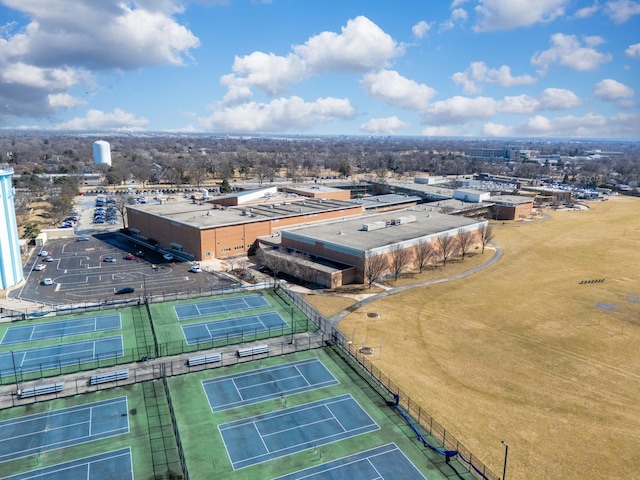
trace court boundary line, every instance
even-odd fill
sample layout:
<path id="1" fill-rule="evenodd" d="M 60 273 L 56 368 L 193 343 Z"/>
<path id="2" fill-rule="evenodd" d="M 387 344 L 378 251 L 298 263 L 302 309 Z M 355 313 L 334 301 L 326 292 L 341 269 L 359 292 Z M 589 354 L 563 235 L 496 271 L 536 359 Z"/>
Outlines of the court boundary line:
<path id="1" fill-rule="evenodd" d="M 332 460 L 313 466 L 309 467 L 284 475 L 275 478 L 272 480 L 285 480 L 289 479 L 304 480 L 315 475 L 341 469 L 342 468 L 363 461 L 367 461 L 376 472 L 378 472 L 377 468 L 372 464 L 370 459 L 389 453 L 400 453 L 406 460 L 424 480 L 428 480 L 425 476 L 404 452 L 395 442 L 385 444 Z M 309 473 L 302 476 L 296 475 L 308 471 Z M 335 464 L 332 468 L 319 468 Z M 369 456 L 368 452 L 377 452 Z M 379 475 L 379 478 L 383 479 L 383 475 Z M 363 458 L 356 458 L 361 456 Z"/>
<path id="2" fill-rule="evenodd" d="M 212 379 L 201 380 L 201 384 L 212 412 L 217 413 L 234 408 L 238 408 L 247 405 L 251 405 L 284 396 L 290 396 L 295 394 L 299 391 L 309 391 L 336 385 L 340 385 L 340 382 L 318 357 L 313 357 L 302 360 L 290 362 L 270 367 L 266 367 L 238 374 L 231 374 Z M 214 410 L 206 390 L 206 385 L 225 382 L 232 380 L 235 388 L 235 378 L 247 377 L 278 370 L 292 367 L 299 371 L 298 365 L 313 364 L 319 363 L 329 375 L 334 383 L 331 380 L 317 384 L 310 384 L 301 371 L 299 376 L 303 378 L 307 384 L 308 388 L 300 390 L 304 387 L 282 391 L 277 394 L 255 397 L 258 401 L 250 401 L 242 400 L 241 404 L 231 406 L 227 403 L 220 406 L 225 407 Z M 243 397 L 238 390 L 239 399 Z"/>
<path id="3" fill-rule="evenodd" d="M 205 321 L 205 322 L 182 325 L 181 326 L 184 338 L 187 345 L 195 345 L 202 342 L 206 342 L 229 338 L 245 337 L 245 331 L 252 333 L 262 333 L 270 331 L 270 327 L 269 329 L 259 317 L 273 314 L 279 317 L 283 324 L 280 329 L 292 328 L 290 324 L 276 311 L 272 311 L 270 312 L 264 312 L 260 314 L 250 315 Z M 262 327 L 261 331 L 255 328 L 252 330 L 243 330 L 230 336 L 228 333 L 226 335 L 212 336 L 209 328 L 209 324 L 214 324 L 217 322 L 221 322 L 233 320 L 251 319 L 252 318 L 256 318 Z M 189 340 L 185 332 L 185 328 L 194 327 L 203 327 L 207 329 L 210 337 L 196 337 L 195 340 Z M 247 325 L 255 324 L 255 322 L 251 323 Z M 219 328 L 218 330 L 223 330 L 223 328 Z M 229 329 L 233 327 L 228 327 Z"/>
<path id="4" fill-rule="evenodd" d="M 315 443 L 312 446 L 293 451 L 290 455 L 294 455 L 314 447 L 329 445 L 333 443 L 347 439 L 351 439 L 371 432 L 380 430 L 380 426 L 375 421 L 356 399 L 350 393 L 337 396 L 304 404 L 278 411 L 269 412 L 248 418 L 246 422 L 242 419 L 222 424 L 218 424 L 218 430 L 223 440 L 228 459 L 231 465 L 233 472 L 287 456 L 290 454 L 278 455 L 278 452 L 286 451 L 305 444 L 300 443 L 281 449 L 270 451 L 266 449 L 267 453 L 260 455 L 247 458 L 234 462 L 231 457 L 227 448 L 227 444 L 221 432 L 240 426 L 252 425 L 256 431 L 262 442 L 263 437 L 255 425 L 257 417 L 267 418 L 270 420 L 296 412 L 300 412 L 317 407 L 324 407 L 333 414 L 327 406 L 334 403 L 338 403 L 350 399 L 357 405 L 370 421 L 370 425 L 361 426 L 347 432 L 360 432 L 343 438 L 333 438 L 340 434 L 334 434 L 320 438 L 318 444 L 315 440 L 306 443 Z M 236 468 L 235 464 L 243 464 L 260 457 L 268 457 L 261 461 L 255 462 Z M 376 426 L 370 430 L 361 431 L 369 426 Z M 305 425 L 324 422 L 313 422 Z M 286 430 L 282 430 L 275 433 L 280 433 Z"/>
<path id="5" fill-rule="evenodd" d="M 126 427 L 126 431 L 118 431 L 122 429 L 111 430 L 95 439 L 86 440 L 91 435 L 85 435 L 81 437 L 75 437 L 84 439 L 85 441 L 77 442 L 67 439 L 66 440 L 47 444 L 44 448 L 40 445 L 31 449 L 26 454 L 2 460 L 3 457 L 11 456 L 11 454 L 0 455 L 0 464 L 5 462 L 17 460 L 31 456 L 34 451 L 49 452 L 69 447 L 73 447 L 91 442 L 96 440 L 100 440 L 130 433 L 130 422 L 127 395 L 115 398 L 87 404 L 80 405 L 18 417 L 12 420 L 0 421 L 0 429 L 5 425 L 16 425 L 28 421 L 27 419 L 35 417 L 52 417 L 62 415 L 73 415 L 74 412 L 80 410 L 88 410 L 89 414 L 89 420 L 82 422 L 78 422 L 65 424 L 62 428 L 85 423 L 89 424 L 89 431 L 91 431 L 92 409 L 98 406 L 103 406 L 120 403 L 124 398 L 125 410 L 127 416 Z M 6 439 L 7 442 L 14 438 L 19 438 L 24 435 L 17 435 Z M 31 435 L 44 431 L 40 430 L 37 432 L 30 432 L 25 435 Z M 17 451 L 21 453 L 27 452 L 26 450 Z"/>
<path id="6" fill-rule="evenodd" d="M 187 303 L 173 306 L 174 312 L 179 323 L 180 322 L 198 317 L 221 315 L 226 313 L 250 310 L 254 309 L 271 307 L 271 304 L 265 299 L 263 295 L 256 293 L 252 293 L 248 295 L 243 295 L 226 299 L 213 300 L 206 302 Z M 199 305 L 209 303 L 220 302 L 223 306 L 226 304 L 232 305 L 234 300 L 241 300 L 248 308 L 237 310 L 226 310 L 221 312 L 208 314 L 201 314 L 182 317 L 177 312 L 177 307 L 186 306 L 195 306 L 199 313 L 200 311 Z M 246 302 L 245 298 L 250 298 L 252 297 L 259 297 L 267 304 L 263 306 L 253 307 Z"/>
<path id="7" fill-rule="evenodd" d="M 86 480 L 90 480 L 91 476 L 91 465 L 97 461 L 108 460 L 128 455 L 130 466 L 131 479 L 134 479 L 133 468 L 133 459 L 131 445 L 123 448 L 106 452 L 83 457 L 75 460 L 72 460 L 26 472 L 18 473 L 8 477 L 3 477 L 4 480 L 26 480 L 43 478 L 43 475 L 48 475 L 72 468 L 87 465 L 87 475 Z M 95 461 L 87 462 L 86 460 L 95 458 Z M 65 465 L 69 465 L 64 468 L 54 468 Z"/>

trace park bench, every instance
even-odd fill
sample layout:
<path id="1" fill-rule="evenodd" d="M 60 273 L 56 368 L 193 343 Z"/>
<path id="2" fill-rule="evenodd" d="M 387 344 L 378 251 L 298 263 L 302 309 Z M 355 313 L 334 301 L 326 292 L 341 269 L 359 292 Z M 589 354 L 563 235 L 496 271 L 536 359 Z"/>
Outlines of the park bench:
<path id="1" fill-rule="evenodd" d="M 257 346 L 247 347 L 238 349 L 237 352 L 238 356 L 241 357 L 251 356 L 270 352 L 269 351 L 269 345 L 259 345 Z"/>
<path id="2" fill-rule="evenodd" d="M 39 396 L 48 394 L 55 393 L 62 391 L 64 386 L 64 382 L 58 382 L 53 384 L 39 385 L 25 388 L 21 390 L 18 390 L 18 395 L 21 399 L 26 398 Z"/>
<path id="3" fill-rule="evenodd" d="M 95 385 L 121 380 L 128 379 L 129 375 L 129 370 L 122 370 L 118 371 L 114 371 L 102 373 L 91 375 L 88 385 Z"/>
<path id="4" fill-rule="evenodd" d="M 187 363 L 189 367 L 210 363 L 219 362 L 223 359 L 222 358 L 220 353 L 212 353 L 214 354 L 209 354 L 193 357 L 188 358 Z"/>

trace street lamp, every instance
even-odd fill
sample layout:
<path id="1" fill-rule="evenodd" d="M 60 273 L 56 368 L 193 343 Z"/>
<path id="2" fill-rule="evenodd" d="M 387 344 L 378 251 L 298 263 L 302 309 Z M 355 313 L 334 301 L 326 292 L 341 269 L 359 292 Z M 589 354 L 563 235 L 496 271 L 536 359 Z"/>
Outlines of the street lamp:
<path id="1" fill-rule="evenodd" d="M 505 450 L 504 463 L 502 480 L 505 480 L 507 466 L 508 452 L 509 447 L 507 443 L 503 440 L 500 442 L 505 446 Z"/>

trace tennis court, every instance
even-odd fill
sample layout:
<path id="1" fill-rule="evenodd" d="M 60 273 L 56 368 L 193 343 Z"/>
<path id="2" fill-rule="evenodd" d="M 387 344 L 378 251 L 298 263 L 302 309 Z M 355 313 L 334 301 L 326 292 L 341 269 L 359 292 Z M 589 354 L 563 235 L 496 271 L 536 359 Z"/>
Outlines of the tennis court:
<path id="1" fill-rule="evenodd" d="M 213 413 L 244 405 L 256 403 L 270 399 L 277 398 L 301 392 L 338 384 L 338 380 L 332 375 L 317 357 L 305 360 L 251 371 L 247 373 L 231 375 L 209 380 L 201 381 Z"/>
<path id="2" fill-rule="evenodd" d="M 219 425 L 220 430 L 233 470 L 239 469 L 315 447 L 380 429 L 379 427 L 350 394 L 347 394 L 282 410 Z"/>
<path id="3" fill-rule="evenodd" d="M 5 333 L 0 344 L 11 344 L 50 339 L 55 338 L 61 338 L 88 333 L 122 329 L 120 313 L 97 316 L 85 317 L 77 319 L 57 321 L 32 325 L 9 327 Z"/>
<path id="4" fill-rule="evenodd" d="M 126 396 L 113 399 L 26 416 L 0 422 L 0 462 L 9 461 L 45 451 L 49 451 L 80 444 L 129 432 L 129 424 L 127 402 Z"/>
<path id="5" fill-rule="evenodd" d="M 369 480 L 426 480 L 425 478 L 394 442 L 372 449 L 293 473 L 285 476 L 279 477 L 274 480 L 323 480 L 332 479 Z"/>
<path id="6" fill-rule="evenodd" d="M 27 473 L 14 475 L 9 477 L 2 477 L 6 480 L 109 480 L 117 479 L 120 480 L 133 480 L 131 452 L 130 448 L 122 449 L 73 461 L 63 463 L 49 467 L 31 471 Z"/>
<path id="7" fill-rule="evenodd" d="M 217 320 L 208 322 L 182 326 L 183 333 L 188 345 L 195 344 L 213 339 L 219 339 L 241 337 L 244 335 L 252 335 L 273 330 L 281 330 L 290 326 L 277 312 L 269 312 L 269 313 L 226 319 Z"/>
<path id="8" fill-rule="evenodd" d="M 7 352 L 0 354 L 0 376 L 13 375 L 16 371 L 27 372 L 73 364 L 91 362 L 99 359 L 114 358 L 123 356 L 123 341 L 122 336 L 112 336 L 107 338 L 78 342 Z"/>
<path id="9" fill-rule="evenodd" d="M 179 321 L 194 318 L 234 312 L 238 312 L 252 309 L 270 307 L 269 303 L 265 300 L 263 296 L 255 294 L 245 296 L 228 298 L 175 306 L 174 310 Z"/>

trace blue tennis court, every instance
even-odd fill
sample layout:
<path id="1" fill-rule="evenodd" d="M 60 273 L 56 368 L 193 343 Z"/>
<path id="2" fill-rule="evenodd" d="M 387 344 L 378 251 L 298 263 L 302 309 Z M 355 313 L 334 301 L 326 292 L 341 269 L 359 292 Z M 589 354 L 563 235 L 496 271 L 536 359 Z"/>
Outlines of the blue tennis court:
<path id="1" fill-rule="evenodd" d="M 44 323 L 33 325 L 29 325 L 10 327 L 7 329 L 0 344 L 8 344 L 21 343 L 56 338 L 61 338 L 88 333 L 121 329 L 121 321 L 120 314 L 110 314 L 98 316 Z"/>
<path id="2" fill-rule="evenodd" d="M 427 480 L 422 474 L 395 444 L 392 443 L 329 462 L 274 479 L 275 480 L 321 480 L 340 479 L 361 480 Z"/>
<path id="3" fill-rule="evenodd" d="M 226 447 L 228 455 L 234 470 L 239 469 L 336 441 L 379 429 L 378 425 L 373 420 L 349 394 L 332 398 L 241 420 L 219 425 L 219 429 Z"/>
<path id="4" fill-rule="evenodd" d="M 194 344 L 215 339 L 219 339 L 239 337 L 253 335 L 274 330 L 281 330 L 290 326 L 277 312 L 269 312 L 269 313 L 226 319 L 217 320 L 208 322 L 189 325 L 183 325 L 182 328 L 187 344 Z"/>
<path id="5" fill-rule="evenodd" d="M 129 432 L 127 397 L 118 398 L 26 416 L 0 422 L 0 462 L 12 460 L 43 452 L 80 444 Z"/>
<path id="6" fill-rule="evenodd" d="M 133 480 L 133 476 L 131 454 L 130 448 L 126 448 L 73 461 L 63 463 L 49 467 L 33 470 L 27 473 L 19 474 L 8 477 L 2 477 L 6 480 L 110 480 L 116 479 L 121 480 Z"/>
<path id="7" fill-rule="evenodd" d="M 101 359 L 114 358 L 123 356 L 123 343 L 122 336 L 114 336 L 100 339 L 69 343 L 2 353 L 0 355 L 0 376 L 12 375 L 16 371 L 27 372 L 73 364 L 90 362 Z"/>
<path id="8" fill-rule="evenodd" d="M 174 309 L 179 321 L 204 316 L 208 316 L 227 313 L 243 311 L 252 309 L 270 307 L 269 303 L 261 295 L 255 294 L 245 296 L 235 297 L 183 305 L 175 306 Z"/>
<path id="9" fill-rule="evenodd" d="M 244 405 L 256 403 L 267 400 L 301 392 L 338 384 L 338 380 L 332 375 L 317 357 L 305 360 L 251 371 L 246 373 L 226 376 L 215 379 L 201 381 L 206 395 L 213 412 L 220 411 Z"/>

